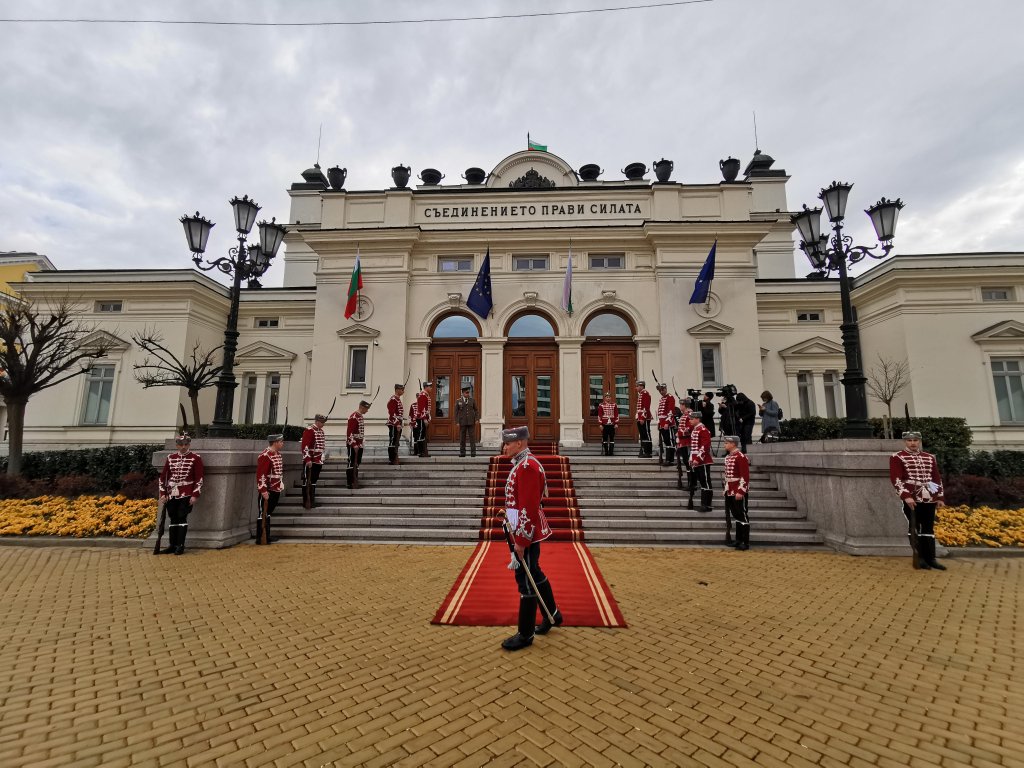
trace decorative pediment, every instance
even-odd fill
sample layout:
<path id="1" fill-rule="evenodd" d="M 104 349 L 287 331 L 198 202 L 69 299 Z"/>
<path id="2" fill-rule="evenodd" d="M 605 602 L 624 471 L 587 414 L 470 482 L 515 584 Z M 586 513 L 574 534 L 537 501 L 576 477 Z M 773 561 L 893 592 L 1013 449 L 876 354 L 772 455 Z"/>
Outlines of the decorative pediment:
<path id="1" fill-rule="evenodd" d="M 261 340 L 253 343 L 243 348 L 236 353 L 236 362 L 251 365 L 255 363 L 289 363 L 296 358 L 296 354 Z"/>
<path id="2" fill-rule="evenodd" d="M 687 333 L 691 336 L 699 338 L 716 339 L 720 339 L 732 334 L 735 328 L 726 325 L 715 320 L 707 320 L 687 329 Z"/>
<path id="3" fill-rule="evenodd" d="M 779 355 L 785 359 L 794 358 L 814 358 L 844 356 L 845 352 L 841 344 L 822 337 L 817 336 L 798 343 L 780 351 Z"/>
<path id="4" fill-rule="evenodd" d="M 123 352 L 130 349 L 131 343 L 104 330 L 100 329 L 92 332 L 86 336 L 80 341 L 79 346 L 84 349 L 95 348 L 103 348 L 108 352 Z"/>
<path id="5" fill-rule="evenodd" d="M 1006 320 L 986 328 L 970 336 L 976 343 L 989 342 L 1019 342 L 1024 341 L 1024 323 L 1014 320 Z"/>
<path id="6" fill-rule="evenodd" d="M 572 167 L 561 158 L 549 152 L 531 151 L 523 150 L 510 155 L 497 164 L 488 176 L 486 186 L 493 189 L 544 189 L 560 187 L 578 187 L 578 178 Z"/>
<path id="7" fill-rule="evenodd" d="M 540 189 L 553 188 L 557 185 L 553 181 L 540 175 L 535 169 L 531 168 L 524 175 L 509 183 L 509 188 L 520 189 Z"/>
<path id="8" fill-rule="evenodd" d="M 380 331 L 371 327 L 359 323 L 355 323 L 337 331 L 338 337 L 344 339 L 352 339 L 350 338 L 365 339 L 375 338 L 380 335 Z"/>

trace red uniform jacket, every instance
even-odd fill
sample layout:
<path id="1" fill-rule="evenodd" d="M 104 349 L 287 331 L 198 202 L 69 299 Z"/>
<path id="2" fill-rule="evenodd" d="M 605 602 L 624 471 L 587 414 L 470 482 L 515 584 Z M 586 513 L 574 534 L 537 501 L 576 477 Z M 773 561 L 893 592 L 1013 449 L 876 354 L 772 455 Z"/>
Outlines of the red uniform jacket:
<path id="1" fill-rule="evenodd" d="M 416 402 L 417 414 L 415 418 L 422 421 L 429 423 L 431 419 L 431 403 L 429 395 L 425 390 L 421 390 L 417 395 Z"/>
<path id="2" fill-rule="evenodd" d="M 739 498 L 745 497 L 749 491 L 749 460 L 743 453 L 737 450 L 727 455 L 725 459 L 723 480 L 726 496 L 733 496 Z"/>
<path id="3" fill-rule="evenodd" d="M 601 402 L 598 409 L 599 419 L 600 425 L 609 425 L 618 426 L 619 418 L 619 412 L 617 403 L 613 402 L 611 403 Z"/>
<path id="4" fill-rule="evenodd" d="M 350 415 L 347 425 L 347 445 L 358 448 L 363 447 L 364 437 L 364 415 L 357 410 Z"/>
<path id="5" fill-rule="evenodd" d="M 204 466 L 200 455 L 189 450 L 185 453 L 174 452 L 166 458 L 159 480 L 159 495 L 171 498 L 176 498 L 189 496 L 197 498 L 201 495 L 204 473 Z"/>
<path id="6" fill-rule="evenodd" d="M 387 406 L 388 417 L 387 424 L 401 429 L 403 425 L 403 404 L 400 396 L 396 394 L 391 397 L 388 401 Z"/>
<path id="7" fill-rule="evenodd" d="M 410 405 L 409 410 L 409 415 L 410 423 L 413 424 L 418 420 L 418 415 L 417 402 L 413 401 Z"/>
<path id="8" fill-rule="evenodd" d="M 268 447 L 259 456 L 257 460 L 256 482 L 258 492 L 282 492 L 284 488 L 283 479 L 283 458 L 282 454 Z"/>
<path id="9" fill-rule="evenodd" d="M 688 449 L 690 445 L 691 431 L 686 412 L 678 422 L 676 446 L 679 449 Z"/>
<path id="10" fill-rule="evenodd" d="M 915 453 L 905 450 L 901 450 L 890 457 L 890 480 L 902 500 L 912 499 L 916 502 L 930 503 L 944 500 L 944 489 L 935 456 L 923 451 Z"/>
<path id="11" fill-rule="evenodd" d="M 711 438 L 710 431 L 703 423 L 699 423 L 691 429 L 690 452 L 690 457 L 689 459 L 691 466 L 709 465 L 714 463 L 711 448 Z"/>
<path id="12" fill-rule="evenodd" d="M 515 457 L 505 487 L 505 506 L 513 534 L 514 541 L 525 548 L 536 542 L 543 541 L 551 535 L 551 531 L 541 506 L 541 500 L 547 491 L 545 474 L 542 464 L 526 449 Z"/>
<path id="13" fill-rule="evenodd" d="M 323 465 L 326 448 L 326 443 L 325 434 L 323 429 L 313 425 L 304 430 L 301 441 L 302 455 L 304 464 L 312 464 Z"/>
<path id="14" fill-rule="evenodd" d="M 638 391 L 638 397 L 635 421 L 651 421 L 651 398 L 650 393 L 644 389 Z"/>
<path id="15" fill-rule="evenodd" d="M 666 394 L 660 398 L 657 412 L 658 420 L 658 428 L 663 429 L 670 428 L 675 425 L 675 416 L 674 411 L 676 403 L 675 398 L 671 395 Z"/>

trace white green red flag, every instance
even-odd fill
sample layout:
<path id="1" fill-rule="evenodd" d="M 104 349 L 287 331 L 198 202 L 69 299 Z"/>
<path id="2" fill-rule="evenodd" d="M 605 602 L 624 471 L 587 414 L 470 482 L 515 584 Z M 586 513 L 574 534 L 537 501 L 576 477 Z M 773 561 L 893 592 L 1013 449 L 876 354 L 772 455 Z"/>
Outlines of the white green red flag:
<path id="1" fill-rule="evenodd" d="M 528 132 L 528 151 L 535 151 L 548 152 L 548 146 L 532 141 Z"/>
<path id="2" fill-rule="evenodd" d="M 347 302 L 344 315 L 345 319 L 349 319 L 357 312 L 359 292 L 363 289 L 363 283 L 362 279 L 359 248 L 357 244 L 356 257 L 349 285 Z"/>

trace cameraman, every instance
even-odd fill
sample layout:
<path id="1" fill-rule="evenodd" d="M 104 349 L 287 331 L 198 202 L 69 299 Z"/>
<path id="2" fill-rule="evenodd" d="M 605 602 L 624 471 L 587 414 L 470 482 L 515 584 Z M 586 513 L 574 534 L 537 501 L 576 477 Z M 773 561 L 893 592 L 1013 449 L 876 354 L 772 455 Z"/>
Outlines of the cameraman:
<path id="1" fill-rule="evenodd" d="M 716 434 L 715 429 L 714 415 L 713 392 L 708 391 L 704 393 L 703 398 L 699 404 L 699 410 L 701 422 L 710 432 L 710 437 L 714 438 Z"/>
<path id="2" fill-rule="evenodd" d="M 757 408 L 754 402 L 747 397 L 743 392 L 736 395 L 736 405 L 735 414 L 739 424 L 739 436 L 741 440 L 741 452 L 746 454 L 749 445 L 752 441 L 752 433 L 756 419 L 757 413 Z"/>
<path id="3" fill-rule="evenodd" d="M 718 407 L 720 418 L 719 424 L 723 435 L 730 435 L 738 431 L 736 422 L 733 398 L 725 394 L 720 391 L 720 399 Z"/>

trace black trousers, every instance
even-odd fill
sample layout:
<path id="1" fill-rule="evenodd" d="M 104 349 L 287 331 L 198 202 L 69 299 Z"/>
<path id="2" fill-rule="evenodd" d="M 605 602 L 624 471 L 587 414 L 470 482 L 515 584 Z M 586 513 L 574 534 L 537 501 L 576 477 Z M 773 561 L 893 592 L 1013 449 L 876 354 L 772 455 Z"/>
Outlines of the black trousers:
<path id="1" fill-rule="evenodd" d="M 315 499 L 315 495 L 317 483 L 322 470 L 322 465 L 314 462 L 303 463 L 302 480 L 301 478 L 302 485 L 303 501 L 312 503 Z"/>
<path id="2" fill-rule="evenodd" d="M 685 445 L 677 448 L 676 457 L 678 484 L 680 488 L 682 488 L 684 472 L 687 480 L 686 487 L 691 491 L 696 488 L 696 480 L 692 469 L 689 465 L 689 445 Z"/>
<path id="3" fill-rule="evenodd" d="M 604 424 L 602 427 L 602 442 L 605 455 L 613 455 L 615 440 L 616 427 L 611 424 Z"/>
<path id="4" fill-rule="evenodd" d="M 916 504 L 915 515 L 917 527 L 917 536 L 920 538 L 929 538 L 934 540 L 934 526 L 936 510 L 936 503 L 928 503 L 920 502 Z M 903 512 L 908 522 L 908 537 L 910 534 L 911 510 L 904 501 L 903 506 Z"/>
<path id="5" fill-rule="evenodd" d="M 754 426 L 754 421 L 746 422 L 745 420 L 740 427 L 741 449 L 742 453 L 746 453 L 748 447 L 752 442 L 752 433 Z"/>
<path id="6" fill-rule="evenodd" d="M 548 579 L 540 567 L 540 542 L 534 542 L 524 550 L 524 559 L 535 582 L 540 585 Z M 515 579 L 521 596 L 525 597 L 536 596 L 522 566 L 514 570 Z"/>
<path id="7" fill-rule="evenodd" d="M 748 503 L 747 496 L 740 497 L 727 495 L 725 497 L 725 507 L 727 512 L 737 524 L 737 532 L 739 532 L 739 526 L 749 526 Z"/>
<path id="8" fill-rule="evenodd" d="M 356 469 L 360 466 L 363 454 L 363 450 L 362 446 L 356 446 L 351 445 L 347 446 L 348 454 L 348 469 Z"/>
<path id="9" fill-rule="evenodd" d="M 708 491 L 712 490 L 711 485 L 711 464 L 706 464 L 697 466 L 692 468 L 692 472 L 696 482 L 702 491 Z"/>
<path id="10" fill-rule="evenodd" d="M 388 446 L 389 448 L 398 449 L 400 443 L 402 431 L 400 427 L 389 423 L 388 428 L 389 435 Z"/>
<path id="11" fill-rule="evenodd" d="M 475 425 L 460 425 L 460 456 L 465 456 L 466 452 L 466 446 L 467 438 L 470 444 L 471 456 L 476 456 L 475 429 Z"/>
<path id="12" fill-rule="evenodd" d="M 637 421 L 641 453 L 645 456 L 650 456 L 653 450 L 651 431 L 651 424 L 650 420 Z"/>
<path id="13" fill-rule="evenodd" d="M 167 500 L 166 509 L 169 520 L 168 533 L 170 547 L 183 546 L 188 526 L 187 519 L 192 507 L 189 501 L 191 497 L 174 497 Z"/>
<path id="14" fill-rule="evenodd" d="M 659 454 L 668 449 L 674 450 L 675 442 L 673 438 L 673 428 L 669 427 L 658 429 L 659 435 Z"/>
<path id="15" fill-rule="evenodd" d="M 264 501 L 263 496 L 259 494 L 258 501 L 258 515 L 257 520 L 256 543 L 258 545 L 263 543 L 270 544 L 270 524 L 273 513 L 281 496 L 281 492 L 270 491 L 268 500 Z"/>
<path id="16" fill-rule="evenodd" d="M 414 454 L 419 455 L 426 451 L 427 439 L 427 429 L 428 423 L 424 420 L 417 420 L 413 425 L 414 449 Z"/>

